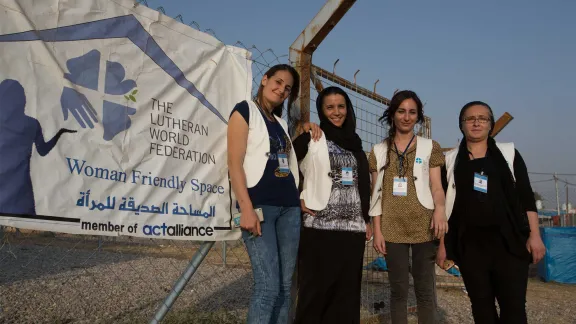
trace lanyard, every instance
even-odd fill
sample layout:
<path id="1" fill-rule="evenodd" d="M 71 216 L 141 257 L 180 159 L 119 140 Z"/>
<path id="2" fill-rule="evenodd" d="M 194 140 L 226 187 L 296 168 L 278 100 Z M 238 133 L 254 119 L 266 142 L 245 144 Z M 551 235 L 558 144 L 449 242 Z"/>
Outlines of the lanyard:
<path id="1" fill-rule="evenodd" d="M 267 119 L 269 120 L 267 121 L 274 122 L 275 120 L 273 114 L 269 116 L 261 106 L 259 102 L 255 101 L 253 101 L 259 109 L 264 116 L 266 120 Z M 272 120 L 269 119 L 271 118 Z"/>
<path id="2" fill-rule="evenodd" d="M 402 154 L 400 154 L 396 144 L 394 141 L 394 146 L 397 154 L 399 163 L 398 168 L 398 176 L 403 177 L 404 177 L 404 172 L 403 164 L 405 156 L 412 142 L 415 137 L 415 135 L 413 135 L 413 136 Z"/>

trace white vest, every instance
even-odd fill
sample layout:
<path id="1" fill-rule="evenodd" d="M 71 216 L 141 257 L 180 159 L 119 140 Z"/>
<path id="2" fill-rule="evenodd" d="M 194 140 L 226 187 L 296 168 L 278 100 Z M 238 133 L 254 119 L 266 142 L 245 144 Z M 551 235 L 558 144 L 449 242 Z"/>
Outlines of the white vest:
<path id="1" fill-rule="evenodd" d="M 434 209 L 434 204 L 430 186 L 429 165 L 433 147 L 433 141 L 429 139 L 417 136 L 417 140 L 416 153 L 413 170 L 414 182 L 418 199 L 421 204 L 426 208 L 432 210 Z M 382 189 L 384 174 L 384 167 L 387 157 L 387 141 L 376 144 L 373 148 L 377 163 L 378 174 L 371 197 L 369 216 L 382 216 Z"/>
<path id="2" fill-rule="evenodd" d="M 304 176 L 303 189 L 300 198 L 304 200 L 307 208 L 318 211 L 325 209 L 329 200 L 332 188 L 332 179 L 329 174 L 331 170 L 328 147 L 325 135 L 323 134 L 319 141 L 310 140 L 308 147 L 308 151 L 305 157 L 300 164 L 300 169 Z"/>
<path id="3" fill-rule="evenodd" d="M 454 170 L 456 158 L 458 154 L 459 146 L 447 152 L 445 157 L 446 163 L 447 178 L 448 186 L 446 194 L 446 216 L 448 220 L 452 213 L 455 200 L 456 196 L 456 187 L 454 179 Z M 515 148 L 513 143 L 496 143 L 497 146 L 502 153 L 514 177 L 514 168 Z"/>
<path id="4" fill-rule="evenodd" d="M 264 118 L 257 105 L 252 100 L 247 100 L 249 107 L 249 128 L 246 151 L 243 164 L 244 171 L 246 176 L 247 188 L 251 188 L 257 185 L 263 175 L 268 159 L 268 155 L 270 151 L 270 144 L 269 135 Z M 299 181 L 299 175 L 296 155 L 292 147 L 289 156 L 289 166 L 296 183 L 296 187 L 298 187 Z M 287 123 L 281 118 L 274 116 L 283 128 L 287 136 L 288 134 Z M 291 146 L 293 145 L 288 137 Z"/>

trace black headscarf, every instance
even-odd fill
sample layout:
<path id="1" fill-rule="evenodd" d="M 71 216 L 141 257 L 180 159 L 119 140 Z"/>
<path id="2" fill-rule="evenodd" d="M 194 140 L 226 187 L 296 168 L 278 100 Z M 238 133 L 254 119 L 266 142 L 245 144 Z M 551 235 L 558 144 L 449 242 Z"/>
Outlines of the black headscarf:
<path id="1" fill-rule="evenodd" d="M 526 254 L 525 244 L 530 231 L 527 216 L 518 194 L 513 175 L 504 156 L 498 147 L 493 137 L 489 136 L 487 139 L 487 154 L 491 158 L 492 168 L 499 173 L 500 183 L 505 200 L 506 213 L 508 217 L 508 222 L 503 222 L 503 231 L 507 233 L 511 233 L 512 237 L 506 239 L 509 246 L 510 252 L 524 258 Z M 454 179 L 456 181 L 463 176 L 464 168 L 461 161 L 469 161 L 469 157 L 466 137 L 464 136 L 460 144 L 455 163 L 454 170 Z M 466 110 L 470 107 L 476 105 L 480 105 L 489 109 L 491 120 L 491 131 L 494 127 L 495 123 L 492 110 L 488 104 L 478 101 L 474 101 L 464 106 L 461 111 L 459 117 L 459 126 L 462 133 L 464 134 L 462 127 L 462 118 Z M 450 218 L 450 221 L 457 223 L 459 220 Z"/>
<path id="2" fill-rule="evenodd" d="M 356 132 L 356 119 L 352 103 L 348 95 L 341 88 L 335 87 L 328 87 L 319 93 L 316 103 L 317 110 L 320 121 L 320 127 L 327 139 L 333 142 L 341 148 L 352 151 L 357 161 L 358 173 L 358 187 L 361 200 L 362 213 L 365 220 L 369 220 L 368 214 L 370 199 L 370 185 L 369 166 L 367 157 L 362 145 L 362 140 Z M 337 127 L 325 116 L 322 108 L 322 104 L 326 96 L 336 94 L 342 95 L 345 98 L 347 111 L 346 117 L 342 127 Z"/>

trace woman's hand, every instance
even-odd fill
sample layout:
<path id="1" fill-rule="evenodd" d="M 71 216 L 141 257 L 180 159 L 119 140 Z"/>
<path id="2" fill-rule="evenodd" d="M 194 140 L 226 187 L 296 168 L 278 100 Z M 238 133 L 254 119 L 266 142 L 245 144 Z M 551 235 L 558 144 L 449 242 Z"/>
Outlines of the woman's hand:
<path id="1" fill-rule="evenodd" d="M 253 209 L 249 209 L 241 212 L 240 223 L 240 227 L 255 236 L 261 236 L 261 229 L 260 222 L 256 213 Z"/>
<path id="2" fill-rule="evenodd" d="M 302 198 L 301 201 L 301 211 L 304 213 L 306 213 L 312 216 L 315 216 L 315 212 L 311 210 L 306 207 L 305 202 Z"/>
<path id="3" fill-rule="evenodd" d="M 303 128 L 304 132 L 310 132 L 311 130 L 311 136 L 312 140 L 317 141 L 320 139 L 323 133 L 321 129 L 318 125 L 314 123 L 307 122 L 303 124 Z"/>
<path id="4" fill-rule="evenodd" d="M 542 240 L 539 232 L 531 232 L 530 236 L 526 244 L 529 253 L 531 253 L 533 259 L 533 263 L 536 264 L 543 258 L 546 252 L 546 249 Z"/>
<path id="5" fill-rule="evenodd" d="M 445 246 L 444 244 L 440 244 L 437 251 L 436 260 L 436 264 L 441 268 L 445 270 L 445 263 L 447 256 Z"/>
<path id="6" fill-rule="evenodd" d="M 448 224 L 444 210 L 440 209 L 435 209 L 433 215 L 431 223 L 430 229 L 433 230 L 434 236 L 439 239 L 443 237 L 448 231 Z"/>
<path id="7" fill-rule="evenodd" d="M 371 225 L 368 222 L 366 225 L 366 241 L 370 241 L 372 239 L 373 233 Z"/>
<path id="8" fill-rule="evenodd" d="M 383 255 L 386 255 L 386 248 L 384 238 L 382 234 L 380 233 L 374 233 L 374 237 L 373 244 L 374 249 L 379 253 Z"/>

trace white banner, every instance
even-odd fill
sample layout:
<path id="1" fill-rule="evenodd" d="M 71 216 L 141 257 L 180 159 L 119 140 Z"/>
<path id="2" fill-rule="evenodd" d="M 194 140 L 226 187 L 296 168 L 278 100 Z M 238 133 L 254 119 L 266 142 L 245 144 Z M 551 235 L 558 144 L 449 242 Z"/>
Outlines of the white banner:
<path id="1" fill-rule="evenodd" d="M 0 0 L 0 224 L 19 228 L 94 235 L 126 235 L 142 237 L 193 240 L 233 240 L 239 238 L 239 230 L 231 227 L 232 196 L 227 174 L 226 139 L 227 121 L 234 104 L 250 97 L 252 80 L 249 51 L 224 45 L 213 37 L 128 0 Z"/>

